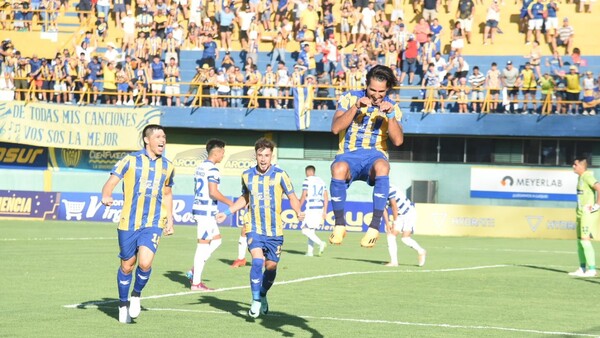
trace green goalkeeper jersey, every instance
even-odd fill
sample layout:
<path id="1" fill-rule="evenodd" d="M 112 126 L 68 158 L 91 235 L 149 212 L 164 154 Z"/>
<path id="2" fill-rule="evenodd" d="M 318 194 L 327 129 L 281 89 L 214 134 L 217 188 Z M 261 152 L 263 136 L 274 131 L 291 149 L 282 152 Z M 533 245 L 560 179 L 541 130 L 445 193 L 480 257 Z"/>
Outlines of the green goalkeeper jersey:
<path id="1" fill-rule="evenodd" d="M 577 191 L 577 197 L 578 201 L 576 213 L 577 213 L 577 216 L 581 216 L 584 212 L 584 207 L 587 205 L 592 206 L 596 201 L 596 199 L 594 186 L 597 182 L 592 171 L 586 171 L 578 178 Z"/>

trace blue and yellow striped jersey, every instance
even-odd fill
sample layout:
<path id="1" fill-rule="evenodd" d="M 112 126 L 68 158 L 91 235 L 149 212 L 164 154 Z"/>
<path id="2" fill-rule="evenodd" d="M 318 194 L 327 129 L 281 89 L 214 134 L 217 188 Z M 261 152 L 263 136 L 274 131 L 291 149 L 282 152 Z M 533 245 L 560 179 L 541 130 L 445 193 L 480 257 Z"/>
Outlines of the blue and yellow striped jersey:
<path id="1" fill-rule="evenodd" d="M 148 227 L 156 227 L 163 228 L 166 223 L 167 215 L 167 211 L 162 202 L 164 187 L 170 187 L 174 184 L 173 180 L 174 176 L 174 166 L 169 160 L 163 157 L 159 157 L 155 160 L 150 159 L 145 149 L 128 154 L 115 165 L 111 173 L 123 180 L 123 190 L 124 198 L 120 222 L 117 229 L 130 231 Z"/>
<path id="2" fill-rule="evenodd" d="M 383 152 L 387 157 L 388 123 L 387 118 L 381 116 L 377 116 L 378 111 L 378 107 L 365 107 L 357 111 L 353 121 L 346 130 L 339 133 L 339 147 L 338 154 L 350 152 L 359 149 L 373 149 Z M 348 111 L 358 100 L 366 95 L 366 90 L 355 90 L 346 92 L 340 97 L 337 107 L 337 111 Z M 387 96 L 383 99 L 393 104 L 397 120 L 401 119 L 402 113 L 398 105 Z"/>
<path id="3" fill-rule="evenodd" d="M 249 206 L 248 204 L 249 221 L 246 225 L 246 232 L 252 232 L 269 236 L 283 236 L 283 223 L 281 215 L 283 194 L 287 195 L 294 192 L 290 178 L 284 170 L 274 165 L 273 165 L 263 174 L 259 173 L 256 167 L 248 168 L 242 175 L 242 194 L 249 194 Z"/>

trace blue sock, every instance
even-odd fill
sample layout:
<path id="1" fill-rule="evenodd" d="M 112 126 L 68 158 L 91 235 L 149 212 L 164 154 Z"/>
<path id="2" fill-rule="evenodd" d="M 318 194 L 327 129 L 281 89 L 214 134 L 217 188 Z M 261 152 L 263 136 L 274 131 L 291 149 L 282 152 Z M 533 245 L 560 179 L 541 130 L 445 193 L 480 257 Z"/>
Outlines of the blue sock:
<path id="1" fill-rule="evenodd" d="M 264 272 L 263 276 L 262 285 L 260 291 L 260 296 L 266 296 L 267 293 L 273 284 L 276 277 L 277 272 L 276 268 L 275 270 L 270 270 L 266 269 Z"/>
<path id="2" fill-rule="evenodd" d="M 331 181 L 330 186 L 331 202 L 335 220 L 335 225 L 346 225 L 345 221 L 344 210 L 346 198 L 346 187 L 347 189 L 346 181 L 332 178 Z"/>
<path id="3" fill-rule="evenodd" d="M 264 260 L 263 258 L 252 258 L 252 264 L 250 272 L 250 283 L 253 300 L 260 301 L 260 292 L 262 281 L 263 276 L 262 272 Z"/>
<path id="4" fill-rule="evenodd" d="M 137 293 L 141 293 L 148 281 L 152 271 L 151 267 L 148 271 L 144 271 L 138 266 L 136 269 L 136 277 L 134 285 L 133 291 Z"/>
<path id="5" fill-rule="evenodd" d="M 375 182 L 373 192 L 373 216 L 369 227 L 379 230 L 384 209 L 386 205 L 388 199 L 389 193 L 389 176 L 375 176 Z"/>
<path id="6" fill-rule="evenodd" d="M 128 298 L 129 291 L 132 279 L 132 274 L 126 274 L 122 271 L 120 267 L 119 267 L 117 275 L 117 280 L 119 296 L 119 300 L 122 302 L 127 302 Z"/>

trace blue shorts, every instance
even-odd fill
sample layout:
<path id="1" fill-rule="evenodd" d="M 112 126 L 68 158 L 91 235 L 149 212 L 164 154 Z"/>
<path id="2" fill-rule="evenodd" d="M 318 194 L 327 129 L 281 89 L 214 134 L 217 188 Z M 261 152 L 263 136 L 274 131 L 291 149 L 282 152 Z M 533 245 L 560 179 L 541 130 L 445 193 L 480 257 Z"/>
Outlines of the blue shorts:
<path id="1" fill-rule="evenodd" d="M 267 260 L 275 262 L 279 262 L 281 254 L 281 250 L 284 240 L 283 236 L 269 236 L 258 234 L 251 232 L 246 234 L 247 238 L 248 248 L 250 250 L 257 248 L 262 248 L 264 256 Z"/>
<path id="2" fill-rule="evenodd" d="M 148 227 L 132 231 L 118 230 L 118 238 L 120 250 L 119 257 L 124 260 L 128 260 L 136 255 L 140 246 L 144 246 L 150 249 L 154 253 L 156 253 L 157 249 L 163 230 L 162 228 L 152 227 Z"/>
<path id="3" fill-rule="evenodd" d="M 369 174 L 372 167 L 378 159 L 384 159 L 387 163 L 388 159 L 381 151 L 373 149 L 360 149 L 350 152 L 336 155 L 332 164 L 333 165 L 338 162 L 345 162 L 349 165 L 351 177 L 348 183 L 349 184 L 354 181 L 358 180 L 367 182 L 370 186 L 374 186 L 374 181 L 369 181 Z"/>
<path id="4" fill-rule="evenodd" d="M 119 83 L 118 86 L 118 91 L 127 92 L 128 92 L 129 86 L 129 84 L 127 83 Z"/>

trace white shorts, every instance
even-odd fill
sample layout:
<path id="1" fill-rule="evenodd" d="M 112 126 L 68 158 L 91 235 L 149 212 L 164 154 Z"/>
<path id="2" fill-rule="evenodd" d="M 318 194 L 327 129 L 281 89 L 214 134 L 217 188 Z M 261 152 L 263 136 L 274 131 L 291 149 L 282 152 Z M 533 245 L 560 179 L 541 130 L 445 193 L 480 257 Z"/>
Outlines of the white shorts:
<path id="1" fill-rule="evenodd" d="M 399 215 L 397 220 L 394 221 L 394 224 L 393 229 L 401 233 L 405 232 L 409 232 L 414 233 L 414 228 L 416 224 L 416 210 L 412 209 L 414 210 L 410 211 L 404 215 Z"/>
<path id="2" fill-rule="evenodd" d="M 391 15 L 391 22 L 395 22 L 398 18 L 404 19 L 404 11 L 401 9 L 393 9 Z"/>
<path id="3" fill-rule="evenodd" d="M 473 20 L 468 18 L 466 19 L 461 19 L 457 20 L 461 23 L 462 29 L 463 29 L 467 32 L 471 32 L 472 30 L 472 26 Z"/>
<path id="4" fill-rule="evenodd" d="M 197 238 L 205 240 L 212 240 L 216 236 L 220 234 L 216 220 L 215 216 L 194 215 L 194 219 L 196 220 L 197 224 Z"/>
<path id="5" fill-rule="evenodd" d="M 546 19 L 546 30 L 553 29 L 558 29 L 558 18 L 556 17 L 550 17 Z"/>
<path id="6" fill-rule="evenodd" d="M 55 94 L 56 93 L 66 92 L 67 89 L 66 84 L 66 83 L 62 82 L 64 83 L 55 84 L 54 87 Z"/>
<path id="7" fill-rule="evenodd" d="M 322 209 L 314 209 L 310 210 L 306 210 L 305 214 L 305 218 L 302 227 L 305 227 L 311 229 L 315 229 L 319 227 L 323 224 L 323 219 L 322 215 L 323 215 Z"/>
<path id="8" fill-rule="evenodd" d="M 154 92 L 162 92 L 163 86 L 163 80 L 152 80 L 151 85 L 151 90 Z"/>
<path id="9" fill-rule="evenodd" d="M 372 26 L 366 25 L 360 25 L 359 30 L 359 34 L 370 34 L 372 29 Z"/>
<path id="10" fill-rule="evenodd" d="M 541 30 L 544 20 L 542 19 L 530 19 L 528 23 L 528 30 Z"/>
<path id="11" fill-rule="evenodd" d="M 460 49 L 464 48 L 464 41 L 461 37 L 461 39 L 453 40 L 451 43 L 451 48 L 454 49 Z"/>
<path id="12" fill-rule="evenodd" d="M 273 87 L 263 88 L 263 96 L 268 97 L 273 97 L 277 96 L 277 89 Z"/>
<path id="13" fill-rule="evenodd" d="M 165 88 L 165 94 L 170 96 L 173 95 L 179 95 L 180 93 L 180 86 L 178 85 L 167 85 Z"/>
<path id="14" fill-rule="evenodd" d="M 484 97 L 484 95 L 483 91 L 472 91 L 471 96 L 471 100 L 474 101 L 483 101 Z"/>

